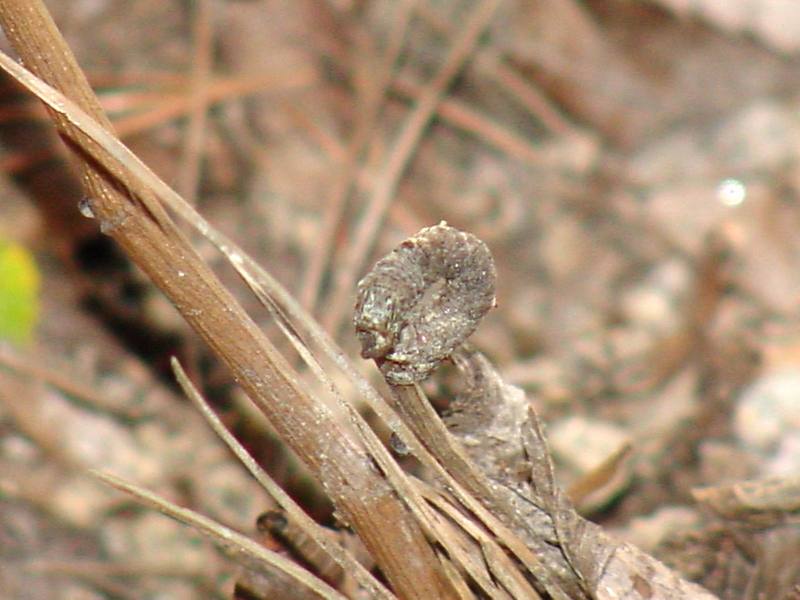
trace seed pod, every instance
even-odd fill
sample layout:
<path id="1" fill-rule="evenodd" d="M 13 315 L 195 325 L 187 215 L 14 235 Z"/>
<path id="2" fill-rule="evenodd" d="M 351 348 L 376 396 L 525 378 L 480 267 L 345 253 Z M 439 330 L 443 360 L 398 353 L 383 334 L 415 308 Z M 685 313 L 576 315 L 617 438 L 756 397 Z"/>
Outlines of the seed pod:
<path id="1" fill-rule="evenodd" d="M 480 320 L 495 303 L 496 270 L 490 251 L 482 241 L 473 235 L 453 228 L 443 223 L 423 229 L 414 236 L 406 240 L 385 257 L 359 282 L 354 317 L 356 334 L 361 344 L 363 357 L 375 359 L 388 382 L 397 385 L 409 385 L 423 380 L 475 330 Z"/>

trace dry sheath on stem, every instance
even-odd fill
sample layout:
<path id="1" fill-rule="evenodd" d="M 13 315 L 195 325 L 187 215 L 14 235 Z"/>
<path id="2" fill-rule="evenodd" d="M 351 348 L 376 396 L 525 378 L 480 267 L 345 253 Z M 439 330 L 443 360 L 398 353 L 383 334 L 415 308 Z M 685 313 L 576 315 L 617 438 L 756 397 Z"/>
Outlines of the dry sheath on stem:
<path id="1" fill-rule="evenodd" d="M 320 550 L 349 577 L 353 578 L 372 598 L 386 600 L 394 597 L 349 553 L 331 541 L 328 531 L 314 521 L 302 509 L 261 467 L 257 462 L 226 428 L 199 392 L 193 385 L 177 360 L 173 358 L 171 362 L 176 379 L 186 395 L 194 404 L 215 432 L 229 447 L 254 478 L 271 497 L 284 514 L 302 531 L 305 537 L 313 541 Z"/>
<path id="2" fill-rule="evenodd" d="M 397 247 L 360 282 L 354 320 L 365 357 L 374 358 L 396 398 L 396 407 L 404 420 L 451 475 L 527 543 L 538 562 L 526 565 L 538 588 L 550 597 L 571 600 L 582 598 L 665 600 L 714 598 L 709 592 L 684 580 L 661 563 L 632 546 L 614 540 L 595 525 L 581 518 L 556 482 L 552 462 L 539 419 L 522 391 L 504 383 L 485 356 L 460 346 L 494 302 L 495 267 L 487 248 L 480 240 L 443 224 L 425 229 Z M 441 361 L 455 351 L 454 360 L 467 381 L 466 392 L 453 403 L 454 413 L 446 419 L 457 441 L 428 404 L 417 383 L 426 377 Z M 515 583 L 501 567 L 491 575 L 510 591 Z M 493 554 L 484 553 L 491 570 Z"/>
<path id="3" fill-rule="evenodd" d="M 326 484 L 342 515 L 354 526 L 401 597 L 438 598 L 456 595 L 437 568 L 438 563 L 415 521 L 373 465 L 372 457 L 364 451 L 358 431 L 339 422 L 323 420 L 331 415 L 303 393 L 286 363 L 207 270 L 175 228 L 154 195 L 143 188 L 132 164 L 119 163 L 102 153 L 108 149 L 87 133 L 92 123 L 77 124 L 78 113 L 68 103 L 52 95 L 47 99 L 60 130 L 78 152 L 94 211 L 104 227 L 157 282 L 204 338 L 216 349 L 288 442 Z M 630 548 L 611 543 L 596 531 L 587 529 L 594 534 L 569 549 L 570 565 L 579 565 L 578 573 L 588 574 L 583 583 L 598 598 L 629 591 L 620 581 L 636 584 L 634 591 L 651 591 L 650 598 L 709 597 L 668 572 L 660 579 L 658 564 Z M 74 93 L 88 111 L 96 110 L 96 103 L 57 33 L 38 2 L 8 2 L 0 7 L 0 18 L 20 52 L 38 72 L 65 91 Z M 529 457 L 538 456 L 531 503 L 553 521 L 554 545 L 571 543 L 570 519 L 548 513 L 567 509 L 560 504 L 547 461 L 546 449 L 538 427 L 528 427 L 524 446 Z M 514 553 L 551 597 L 570 597 L 558 580 L 545 582 L 551 565 L 537 561 L 517 547 Z M 487 544 L 484 556 L 496 580 L 509 588 L 524 590 L 526 582 L 501 571 L 502 554 Z M 377 352 L 377 357 L 403 366 L 415 358 L 413 342 L 404 352 L 392 355 L 391 348 Z M 3 66 L 32 89 L 36 81 L 0 56 Z M 585 541 L 596 542 L 602 553 L 586 552 Z M 439 361 L 443 353 L 420 354 L 429 363 Z M 433 288 L 430 293 L 444 307 L 445 295 Z M 452 489 L 462 503 L 469 500 L 455 485 Z M 387 523 L 396 528 L 396 536 L 384 536 Z M 509 551 L 515 546 L 511 538 L 503 538 Z M 418 331 L 429 331 L 423 317 Z M 46 97 L 48 91 L 40 86 L 38 93 Z M 404 332 L 397 330 L 396 337 L 402 341 Z M 476 490 L 484 483 L 475 477 Z M 484 524 L 492 520 L 482 514 Z M 491 544 L 490 537 L 480 543 Z"/>
<path id="4" fill-rule="evenodd" d="M 416 385 L 458 348 L 475 329 L 482 318 L 495 304 L 496 269 L 490 252 L 483 242 L 471 234 L 457 230 L 444 223 L 426 228 L 402 243 L 380 261 L 360 282 L 354 316 L 354 323 L 362 348 L 362 356 L 375 359 L 396 400 L 395 407 L 408 425 L 455 480 L 507 525 L 519 529 L 525 529 L 511 504 L 473 464 L 445 428 Z M 542 538 L 531 537 L 528 543 L 537 555 L 529 566 L 539 585 L 554 598 L 576 598 L 580 592 L 568 567 Z"/>
<path id="5" fill-rule="evenodd" d="M 138 188 L 123 169 L 109 172 L 91 158 L 98 150 L 97 145 L 57 109 L 49 112 L 59 132 L 69 143 L 95 214 L 104 230 L 156 284 L 222 360 L 286 442 L 322 482 L 344 519 L 356 530 L 399 595 L 404 598 L 453 597 L 452 589 L 437 567 L 437 561 L 418 523 L 382 477 L 359 441 L 358 434 L 339 419 L 331 419 L 328 409 L 304 393 L 288 364 L 189 245 L 152 193 Z M 14 48 L 31 72 L 64 93 L 109 130 L 110 126 L 77 63 L 40 0 L 10 0 L 0 4 L 0 23 Z M 389 522 L 397 533 L 391 537 L 384 534 Z"/>
<path id="6" fill-rule="evenodd" d="M 457 491 L 461 488 L 424 449 L 364 378 L 359 375 L 335 344 L 274 279 L 230 240 L 215 229 L 170 188 L 159 179 L 116 139 L 62 95 L 26 72 L 0 52 L 0 65 L 51 107 L 65 116 L 99 147 L 93 157 L 110 171 L 121 171 L 131 176 L 131 184 L 156 191 L 159 199 L 189 222 L 224 254 L 257 296 L 270 310 L 304 360 L 308 355 L 307 344 L 319 349 L 348 377 L 384 422 L 401 435 L 427 467 L 438 473 Z M 431 527 L 431 515 L 420 495 L 365 422 L 350 404 L 339 395 L 340 406 L 358 428 L 363 440 L 371 455 L 398 494 L 415 514 L 430 536 L 451 552 L 459 553 L 447 539 Z M 459 491 L 459 500 L 471 511 L 476 512 L 506 546 L 511 547 L 524 564 L 531 564 L 532 557 L 525 558 L 526 550 L 473 499 Z M 313 360 L 308 363 L 316 373 L 319 369 Z M 327 388 L 332 389 L 327 379 L 322 379 Z"/>

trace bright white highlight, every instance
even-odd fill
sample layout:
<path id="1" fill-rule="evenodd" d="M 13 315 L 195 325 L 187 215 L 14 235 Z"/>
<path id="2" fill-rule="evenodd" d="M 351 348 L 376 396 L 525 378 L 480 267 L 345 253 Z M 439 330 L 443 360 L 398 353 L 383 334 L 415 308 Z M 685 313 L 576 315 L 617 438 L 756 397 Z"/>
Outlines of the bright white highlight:
<path id="1" fill-rule="evenodd" d="M 747 193 L 746 187 L 741 181 L 734 179 L 725 179 L 717 186 L 716 194 L 719 201 L 724 205 L 734 207 L 742 204 L 746 197 Z"/>

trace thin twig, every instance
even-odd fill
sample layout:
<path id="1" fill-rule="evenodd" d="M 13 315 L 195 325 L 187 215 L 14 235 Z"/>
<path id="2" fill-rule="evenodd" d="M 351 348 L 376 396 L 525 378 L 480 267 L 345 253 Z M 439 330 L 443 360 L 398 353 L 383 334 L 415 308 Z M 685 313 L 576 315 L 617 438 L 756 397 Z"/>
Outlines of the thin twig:
<path id="1" fill-rule="evenodd" d="M 369 255 L 401 178 L 407 169 L 415 150 L 432 118 L 446 90 L 467 62 L 493 17 L 502 0 L 482 0 L 473 10 L 465 22 L 463 30 L 454 41 L 442 66 L 427 86 L 402 128 L 373 190 L 344 259 L 335 272 L 335 279 L 330 307 L 322 317 L 323 327 L 335 334 L 349 308 L 358 273 Z"/>
<path id="2" fill-rule="evenodd" d="M 209 103 L 208 93 L 212 62 L 213 38 L 213 18 L 211 0 L 199 0 L 192 5 L 196 11 L 194 19 L 194 57 L 190 89 L 191 105 L 182 158 L 176 185 L 177 191 L 192 204 L 196 203 L 197 187 L 199 182 L 207 124 L 207 114 Z"/>
<path id="3" fill-rule="evenodd" d="M 478 54 L 477 58 L 474 62 L 474 68 L 479 69 L 481 74 L 494 79 L 498 85 L 555 135 L 566 135 L 572 132 L 574 128 L 557 107 L 537 88 L 506 63 L 506 59 L 496 47 L 489 46 Z M 443 18 L 429 6 L 423 4 L 419 11 L 420 18 L 442 36 L 453 36 L 455 29 L 451 22 Z"/>
<path id="4" fill-rule="evenodd" d="M 325 530 L 306 514 L 302 509 L 260 466 L 255 460 L 227 429 L 188 378 L 177 360 L 173 357 L 171 364 L 176 377 L 184 392 L 198 409 L 215 432 L 226 444 L 257 481 L 286 513 L 290 520 L 298 526 L 346 572 L 352 574 L 358 583 L 374 597 L 389 600 L 396 598 L 367 571 L 353 556 L 342 547 L 331 542 L 329 532 Z"/>
<path id="5" fill-rule="evenodd" d="M 451 597 L 454 593 L 438 568 L 436 558 L 419 524 L 376 469 L 360 443 L 357 432 L 346 423 L 332 418 L 324 404 L 305 393 L 290 365 L 193 250 L 166 213 L 154 190 L 138 177 L 144 174 L 165 195 L 177 195 L 158 179 L 109 132 L 111 125 L 41 0 L 10 0 L 0 5 L 0 19 L 7 36 L 29 66 L 79 100 L 77 105 L 1 53 L 0 62 L 3 68 L 47 103 L 58 130 L 72 144 L 93 212 L 101 226 L 172 301 L 185 318 L 231 370 L 237 380 L 283 438 L 324 484 L 341 514 L 353 526 L 397 592 L 403 598 Z M 384 536 L 385 524 L 392 523 L 399 535 Z M 80 109 L 85 107 L 99 122 Z M 96 140 L 104 139 L 103 147 Z"/>
<path id="6" fill-rule="evenodd" d="M 348 193 L 357 177 L 359 166 L 358 159 L 369 139 L 371 133 L 377 135 L 375 124 L 398 58 L 402 49 L 407 29 L 418 0 L 402 0 L 392 20 L 394 24 L 384 57 L 375 70 L 375 81 L 371 89 L 365 90 L 363 106 L 359 110 L 354 134 L 348 144 L 343 163 L 337 169 L 338 174 L 326 202 L 318 237 L 318 242 L 311 250 L 308 264 L 297 295 L 301 305 L 313 312 L 315 302 L 318 296 L 324 268 L 333 254 L 336 230 L 339 226 Z"/>
<path id="7" fill-rule="evenodd" d="M 396 400 L 395 407 L 402 416 L 403 420 L 426 446 L 438 463 L 444 467 L 450 476 L 495 517 L 512 527 L 524 531 L 524 525 L 520 523 L 521 516 L 513 508 L 498 492 L 498 486 L 489 481 L 485 474 L 481 473 L 468 457 L 458 441 L 453 438 L 431 406 L 421 389 L 418 385 L 394 385 L 387 381 Z M 538 558 L 526 565 L 554 599 L 569 600 L 570 597 L 544 564 Z"/>
<path id="8" fill-rule="evenodd" d="M 507 128 L 493 121 L 465 103 L 449 98 L 442 101 L 438 109 L 437 115 L 445 122 L 474 135 L 486 143 L 509 155 L 513 159 L 532 164 L 541 164 L 543 159 L 541 150 L 523 137 Z M 407 77 L 401 77 L 394 82 L 393 91 L 399 92 L 401 96 L 415 99 L 421 97 L 422 91 L 420 86 Z"/>
<path id="9" fill-rule="evenodd" d="M 508 65 L 502 57 L 497 55 L 493 49 L 489 49 L 479 56 L 478 64 L 488 76 L 492 77 L 497 83 L 503 89 L 533 116 L 537 119 L 554 135 L 562 136 L 574 133 L 575 128 L 554 104 L 534 85 L 528 80 L 521 76 L 515 69 Z"/>
<path id="10" fill-rule="evenodd" d="M 269 93 L 283 94 L 305 89 L 317 82 L 319 73 L 305 65 L 297 65 L 282 73 L 256 74 L 210 80 L 206 99 L 209 106 L 251 95 Z M 172 119 L 185 115 L 192 105 L 192 99 L 188 93 L 174 94 L 166 94 L 162 92 L 159 102 L 146 110 L 132 115 L 114 119 L 115 129 L 122 138 L 162 124 Z"/>
<path id="11" fill-rule="evenodd" d="M 75 377 L 44 366 L 40 360 L 33 360 L 28 356 L 21 356 L 3 344 L 0 348 L 0 364 L 16 373 L 45 383 L 56 388 L 77 400 L 97 410 L 107 413 L 119 418 L 130 419 L 140 419 L 153 412 L 141 406 L 127 406 L 110 401 L 106 396 L 89 386 L 80 383 Z"/>
<path id="12" fill-rule="evenodd" d="M 110 474 L 97 471 L 90 472 L 107 484 L 129 494 L 142 503 L 170 517 L 188 525 L 210 539 L 228 555 L 248 567 L 268 572 L 273 569 L 291 577 L 300 585 L 314 591 L 322 597 L 333 600 L 347 600 L 344 596 L 291 560 L 262 546 L 251 539 L 196 512 L 176 505 L 149 491 Z"/>

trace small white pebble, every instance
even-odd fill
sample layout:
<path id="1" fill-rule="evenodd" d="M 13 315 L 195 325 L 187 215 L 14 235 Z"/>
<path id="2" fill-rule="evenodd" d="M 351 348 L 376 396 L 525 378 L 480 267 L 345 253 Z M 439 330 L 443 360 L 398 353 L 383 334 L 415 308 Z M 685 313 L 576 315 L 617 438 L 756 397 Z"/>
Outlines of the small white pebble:
<path id="1" fill-rule="evenodd" d="M 724 205 L 732 207 L 739 206 L 746 199 L 747 193 L 747 188 L 741 181 L 730 178 L 722 181 L 718 186 L 716 192 L 717 199 Z"/>

